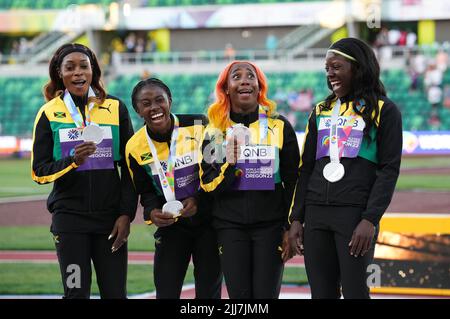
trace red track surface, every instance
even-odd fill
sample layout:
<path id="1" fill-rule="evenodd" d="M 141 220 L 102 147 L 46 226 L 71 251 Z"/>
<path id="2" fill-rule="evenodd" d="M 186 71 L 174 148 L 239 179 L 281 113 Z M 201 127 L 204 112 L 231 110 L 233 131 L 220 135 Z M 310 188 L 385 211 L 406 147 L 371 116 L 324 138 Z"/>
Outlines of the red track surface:
<path id="1" fill-rule="evenodd" d="M 422 213 L 445 214 L 450 213 L 450 193 L 446 192 L 427 192 L 401 191 L 395 193 L 390 206 L 388 207 L 387 212 L 400 213 Z M 40 225 L 51 225 L 51 214 L 46 210 L 46 200 L 33 200 L 29 201 L 4 203 L 0 203 L 0 226 Z M 142 216 L 142 208 L 139 207 L 134 224 L 139 224 L 143 223 Z"/>
<path id="2" fill-rule="evenodd" d="M 0 251 L 0 262 L 25 262 L 44 263 L 48 263 L 57 262 L 57 257 L 55 251 L 10 251 L 6 250 L 4 251 Z M 129 264 L 153 264 L 154 256 L 154 252 L 129 252 L 128 255 Z M 304 266 L 304 261 L 303 257 L 296 256 L 287 263 L 287 267 L 295 267 Z"/>

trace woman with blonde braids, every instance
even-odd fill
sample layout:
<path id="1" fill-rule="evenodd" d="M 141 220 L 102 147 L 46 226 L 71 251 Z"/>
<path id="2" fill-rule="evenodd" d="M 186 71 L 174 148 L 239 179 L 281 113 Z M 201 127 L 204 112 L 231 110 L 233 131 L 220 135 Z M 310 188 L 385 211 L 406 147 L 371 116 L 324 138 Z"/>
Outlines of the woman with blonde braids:
<path id="1" fill-rule="evenodd" d="M 216 85 L 216 101 L 210 105 L 208 112 L 209 124 L 205 132 L 202 147 L 202 157 L 200 171 L 201 187 L 214 195 L 213 225 L 217 232 L 220 258 L 228 292 L 230 298 L 278 298 L 280 290 L 284 262 L 288 257 L 287 236 L 284 222 L 287 217 L 297 179 L 299 160 L 299 152 L 295 132 L 287 120 L 276 113 L 276 104 L 266 97 L 268 87 L 264 73 L 253 63 L 245 61 L 233 61 L 221 72 Z"/>

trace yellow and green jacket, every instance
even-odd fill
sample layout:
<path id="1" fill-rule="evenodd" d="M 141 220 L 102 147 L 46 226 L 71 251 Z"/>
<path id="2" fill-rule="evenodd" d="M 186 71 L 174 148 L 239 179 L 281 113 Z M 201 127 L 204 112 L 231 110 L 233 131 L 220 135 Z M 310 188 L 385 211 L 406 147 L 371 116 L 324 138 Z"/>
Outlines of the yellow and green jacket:
<path id="1" fill-rule="evenodd" d="M 210 200 L 207 199 L 208 195 L 201 191 L 199 185 L 199 176 L 198 153 L 202 136 L 207 120 L 205 116 L 193 114 L 178 114 L 179 126 L 176 144 L 175 175 L 175 198 L 181 201 L 188 197 L 195 197 L 197 201 L 197 212 L 193 217 L 177 219 L 177 226 L 195 226 L 200 225 L 210 220 Z M 169 154 L 174 121 L 172 115 L 172 126 L 167 134 L 155 134 L 146 125 L 136 132 L 128 142 L 126 148 L 126 161 L 136 190 L 140 197 L 140 201 L 144 209 L 144 220 L 147 224 L 151 224 L 150 213 L 153 209 L 162 207 L 166 200 L 163 194 L 153 155 L 148 144 L 146 132 L 154 143 L 157 152 L 157 156 L 163 167 L 167 164 Z"/>
<path id="2" fill-rule="evenodd" d="M 340 159 L 345 169 L 345 175 L 339 182 L 329 183 L 323 176 L 323 169 L 330 160 L 329 154 L 325 155 L 322 151 L 328 137 L 320 132 L 320 121 L 331 117 L 336 101 L 332 102 L 330 110 L 321 110 L 320 103 L 312 111 L 306 128 L 299 169 L 299 177 L 289 219 L 290 223 L 295 220 L 304 222 L 306 205 L 356 206 L 365 208 L 362 217 L 377 225 L 383 214 L 391 201 L 399 173 L 402 149 L 402 125 L 401 114 L 396 105 L 386 97 L 381 97 L 378 102 L 379 113 L 375 123 L 361 141 L 357 154 L 345 155 L 345 148 Z M 354 111 L 352 102 L 343 99 L 339 113 L 343 120 L 350 119 L 354 126 L 365 121 Z M 350 144 L 354 144 L 354 140 L 348 140 Z"/>
<path id="3" fill-rule="evenodd" d="M 215 225 L 219 227 L 223 224 L 230 224 L 250 225 L 260 223 L 286 222 L 297 178 L 299 161 L 299 149 L 295 132 L 289 122 L 282 115 L 268 117 L 268 135 L 266 139 L 266 145 L 274 146 L 276 151 L 275 165 L 278 169 L 274 177 L 275 185 L 275 190 L 234 190 L 232 186 L 238 176 L 235 166 L 229 165 L 225 159 L 225 151 L 214 154 L 213 161 L 202 159 L 200 173 L 202 189 L 214 195 L 214 204 L 213 213 Z M 251 136 L 253 144 L 259 144 L 260 139 L 259 135 L 259 110 L 257 109 L 253 112 L 246 115 L 230 112 L 230 118 L 233 125 L 239 123 L 243 124 L 253 132 L 258 132 Z M 202 145 L 202 154 L 208 154 L 215 144 L 221 146 L 225 137 L 225 132 L 220 132 L 212 126 L 207 126 Z"/>
<path id="4" fill-rule="evenodd" d="M 59 133 L 60 129 L 77 128 L 61 96 L 53 99 L 40 108 L 36 116 L 33 132 L 33 141 L 31 157 L 31 171 L 32 179 L 39 184 L 54 183 L 47 202 L 48 209 L 52 214 L 52 231 L 59 232 L 97 232 L 106 233 L 110 232 L 118 216 L 124 214 L 129 215 L 132 221 L 135 215 L 137 199 L 132 187 L 131 180 L 125 163 L 124 156 L 126 142 L 134 133 L 126 106 L 119 99 L 108 95 L 102 105 L 95 105 L 90 113 L 92 121 L 100 126 L 110 126 L 112 134 L 114 168 L 108 169 L 77 171 L 77 167 L 72 156 L 62 156 Z M 74 101 L 84 118 L 85 114 L 85 103 L 79 98 L 73 97 Z M 121 171 L 119 175 L 119 165 Z"/>

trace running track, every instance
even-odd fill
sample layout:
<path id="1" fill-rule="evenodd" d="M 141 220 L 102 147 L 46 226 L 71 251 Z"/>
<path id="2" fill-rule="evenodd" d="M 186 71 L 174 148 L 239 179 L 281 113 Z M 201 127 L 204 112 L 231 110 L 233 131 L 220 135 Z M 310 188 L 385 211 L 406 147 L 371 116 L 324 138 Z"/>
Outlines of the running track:
<path id="1" fill-rule="evenodd" d="M 0 263 L 15 263 L 19 262 L 40 263 L 57 263 L 56 251 L 0 251 Z M 280 299 L 310 299 L 311 297 L 309 286 L 283 285 L 281 289 Z M 128 252 L 128 264 L 153 264 L 154 256 L 154 252 Z M 443 297 L 422 296 L 388 295 L 372 294 L 372 298 L 379 299 L 434 298 L 441 298 Z M 39 298 L 50 299 L 55 298 L 59 299 L 62 296 L 54 295 L 2 295 L 0 299 L 16 298 Z M 183 299 L 191 299 L 195 298 L 195 291 L 193 283 L 183 286 L 181 297 Z M 286 267 L 304 267 L 304 262 L 303 257 L 296 256 L 286 263 Z M 155 299 L 155 292 L 141 294 L 130 296 L 131 299 Z M 223 298 L 228 298 L 227 292 L 224 285 L 222 291 Z"/>
<path id="2" fill-rule="evenodd" d="M 41 263 L 57 263 L 56 251 L 6 251 L 0 251 L 0 263 L 18 262 Z M 128 264 L 153 264 L 154 256 L 154 252 L 128 252 Z M 296 256 L 287 262 L 286 267 L 304 267 L 304 262 L 303 257 Z"/>

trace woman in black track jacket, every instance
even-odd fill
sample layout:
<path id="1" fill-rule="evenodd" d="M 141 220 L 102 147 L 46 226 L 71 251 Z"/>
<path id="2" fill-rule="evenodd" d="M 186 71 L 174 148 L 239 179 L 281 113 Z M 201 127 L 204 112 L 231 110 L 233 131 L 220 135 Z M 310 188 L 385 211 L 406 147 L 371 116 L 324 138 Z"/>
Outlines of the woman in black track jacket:
<path id="1" fill-rule="evenodd" d="M 284 231 L 298 173 L 299 150 L 295 132 L 289 122 L 283 117 L 276 114 L 276 104 L 266 97 L 268 88 L 264 74 L 255 64 L 244 61 L 234 61 L 225 68 L 220 75 L 216 85 L 217 100 L 210 106 L 208 112 L 209 122 L 202 145 L 202 159 L 200 172 L 202 189 L 214 195 L 213 224 L 218 234 L 220 256 L 228 292 L 230 298 L 278 298 L 283 271 L 283 260 L 287 251 L 287 235 Z"/>
<path id="2" fill-rule="evenodd" d="M 372 49 L 362 41 L 352 38 L 347 38 L 334 43 L 327 52 L 326 67 L 328 86 L 333 92 L 325 101 L 318 104 L 311 113 L 306 131 L 299 170 L 299 178 L 289 218 L 291 224 L 289 234 L 291 253 L 305 254 L 305 265 L 313 298 L 339 298 L 342 292 L 345 298 L 369 298 L 366 269 L 373 259 L 379 221 L 390 203 L 399 173 L 402 149 L 402 128 L 401 115 L 395 104 L 386 97 L 385 89 L 379 78 L 380 69 Z"/>
<path id="3" fill-rule="evenodd" d="M 48 209 L 52 214 L 51 232 L 53 233 L 63 282 L 65 298 L 89 298 L 91 282 L 91 259 L 95 267 L 101 298 L 126 298 L 127 252 L 126 240 L 129 234 L 130 224 L 135 215 L 137 200 L 125 162 L 124 154 L 126 142 L 134 134 L 126 106 L 117 98 L 107 95 L 100 82 L 101 72 L 96 56 L 90 49 L 80 44 L 65 44 L 56 51 L 49 64 L 50 81 L 44 88 L 45 97 L 48 102 L 39 110 L 34 124 L 32 154 L 32 179 L 40 184 L 54 183 L 47 202 Z"/>

